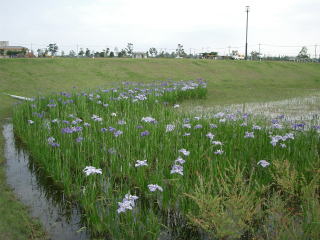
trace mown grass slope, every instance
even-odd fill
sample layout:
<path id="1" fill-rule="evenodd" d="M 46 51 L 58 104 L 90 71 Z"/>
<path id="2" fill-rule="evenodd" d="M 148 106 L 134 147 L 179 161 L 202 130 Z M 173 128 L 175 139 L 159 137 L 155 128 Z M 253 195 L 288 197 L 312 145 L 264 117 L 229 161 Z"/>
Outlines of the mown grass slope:
<path id="1" fill-rule="evenodd" d="M 30 96 L 75 87 L 85 88 L 108 85 L 125 81 L 137 81 L 141 82 L 172 79 L 177 80 L 193 80 L 197 78 L 202 78 L 208 81 L 209 85 L 208 99 L 205 103 L 209 104 L 234 103 L 256 101 L 276 100 L 296 96 L 306 95 L 320 89 L 320 65 L 315 63 L 267 62 L 222 61 L 181 59 L 68 59 L 2 59 L 0 63 L 0 91 L 5 92 Z M 5 101 L 1 95 L 1 102 Z"/>

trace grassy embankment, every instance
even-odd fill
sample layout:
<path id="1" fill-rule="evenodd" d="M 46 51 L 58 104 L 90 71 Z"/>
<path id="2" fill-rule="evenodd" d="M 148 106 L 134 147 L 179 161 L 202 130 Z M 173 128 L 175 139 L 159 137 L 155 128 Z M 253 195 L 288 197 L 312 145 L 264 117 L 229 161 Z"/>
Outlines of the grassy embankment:
<path id="1" fill-rule="evenodd" d="M 107 60 L 93 59 L 12 59 L 0 61 L 0 91 L 25 96 L 31 96 L 39 94 L 46 94 L 54 91 L 70 89 L 74 86 L 85 88 L 107 85 L 118 82 L 127 81 L 144 81 L 165 80 L 169 78 L 176 80 L 192 80 L 198 78 L 203 78 L 208 81 L 208 98 L 200 103 L 207 105 L 229 103 L 238 103 L 254 101 L 260 101 L 277 100 L 291 97 L 309 95 L 320 89 L 320 66 L 316 64 L 304 64 L 269 62 L 235 62 L 191 60 L 171 60 L 150 59 L 146 60 L 114 59 Z M 26 211 L 22 210 L 22 206 L 16 202 L 5 184 L 1 184 L 0 193 L 0 212 L 2 216 L 0 224 L 0 236 L 5 236 L 6 239 L 33 239 L 35 234 L 39 233 L 27 217 Z M 0 108 L 1 120 L 11 115 L 10 109 L 14 100 L 2 95 L 0 95 Z M 0 171 L 0 182 L 5 182 L 3 167 Z M 1 151 L 0 162 L 3 165 L 4 159 Z M 3 151 L 3 141 L 1 137 L 0 146 Z"/>

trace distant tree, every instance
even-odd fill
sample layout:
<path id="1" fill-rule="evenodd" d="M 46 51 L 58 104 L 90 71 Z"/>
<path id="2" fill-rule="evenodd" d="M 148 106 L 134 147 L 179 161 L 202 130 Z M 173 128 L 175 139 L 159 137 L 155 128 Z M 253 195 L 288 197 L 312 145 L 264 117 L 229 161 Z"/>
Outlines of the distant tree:
<path id="1" fill-rule="evenodd" d="M 158 53 L 156 48 L 153 47 L 149 49 L 149 52 L 152 57 L 156 57 Z"/>
<path id="2" fill-rule="evenodd" d="M 196 58 L 196 55 L 191 53 L 187 55 L 187 58 Z"/>
<path id="3" fill-rule="evenodd" d="M 84 52 L 82 48 L 80 48 L 80 50 L 78 54 L 80 56 L 84 56 Z"/>
<path id="4" fill-rule="evenodd" d="M 39 57 L 46 57 L 48 54 L 48 49 L 37 49 L 38 58 Z"/>
<path id="5" fill-rule="evenodd" d="M 61 57 L 64 57 L 65 55 L 65 53 L 62 49 L 61 53 Z"/>
<path id="6" fill-rule="evenodd" d="M 55 56 L 56 52 L 57 54 L 58 48 L 58 47 L 56 43 L 50 43 L 47 48 L 49 50 L 47 51 L 51 53 L 51 56 Z"/>
<path id="7" fill-rule="evenodd" d="M 306 46 L 303 46 L 298 55 L 297 58 L 300 59 L 304 60 L 309 59 L 309 56 L 307 52 L 308 52 L 308 50 Z"/>
<path id="8" fill-rule="evenodd" d="M 101 51 L 103 52 L 98 52 L 98 57 L 101 57 L 102 58 L 106 56 L 105 51 Z"/>
<path id="9" fill-rule="evenodd" d="M 108 56 L 110 52 L 110 48 L 105 48 L 107 49 L 103 52 L 105 53 L 104 57 L 107 57 Z"/>
<path id="10" fill-rule="evenodd" d="M 186 54 L 183 48 L 183 45 L 182 44 L 178 44 L 176 51 L 176 55 L 179 57 L 184 57 Z"/>
<path id="11" fill-rule="evenodd" d="M 4 55 L 4 49 L 0 49 L 0 55 Z"/>
<path id="12" fill-rule="evenodd" d="M 71 57 L 75 57 L 76 55 L 75 51 L 74 50 L 70 50 L 68 56 Z"/>
<path id="13" fill-rule="evenodd" d="M 261 58 L 261 54 L 260 53 L 256 51 L 252 51 L 250 55 L 251 55 L 251 59 L 254 60 L 259 60 Z"/>
<path id="14" fill-rule="evenodd" d="M 238 56 L 239 54 L 238 50 L 232 50 L 232 51 L 231 55 L 234 56 Z"/>
<path id="15" fill-rule="evenodd" d="M 125 49 L 123 49 L 118 53 L 118 57 L 123 57 L 127 55 L 127 53 Z"/>
<path id="16" fill-rule="evenodd" d="M 20 51 L 8 50 L 6 53 L 7 55 L 11 57 L 16 56 L 20 53 L 22 53 Z"/>
<path id="17" fill-rule="evenodd" d="M 180 56 L 175 53 L 177 52 L 171 52 L 171 54 L 165 56 L 172 58 L 176 58 L 174 57 Z"/>
<path id="18" fill-rule="evenodd" d="M 94 57 L 100 57 L 100 52 L 96 51 L 98 52 L 92 51 L 91 55 L 89 56 Z M 102 52 L 102 56 L 104 56 L 104 52 Z"/>
<path id="19" fill-rule="evenodd" d="M 165 57 L 165 53 L 166 52 L 162 51 L 156 56 L 161 58 Z"/>
<path id="20" fill-rule="evenodd" d="M 90 51 L 87 47 L 85 53 L 86 58 L 87 57 L 90 57 L 91 55 Z"/>
<path id="21" fill-rule="evenodd" d="M 130 56 L 133 54 L 133 44 L 132 43 L 128 43 L 126 49 L 125 49 L 127 54 Z"/>
<path id="22" fill-rule="evenodd" d="M 109 55 L 110 58 L 113 58 L 114 56 L 114 52 L 112 50 Z"/>
<path id="23" fill-rule="evenodd" d="M 46 57 L 47 57 L 49 52 L 48 48 L 46 48 L 45 47 L 43 56 Z"/>
<path id="24" fill-rule="evenodd" d="M 38 57 L 43 57 L 43 50 L 41 49 L 37 49 L 37 53 Z"/>

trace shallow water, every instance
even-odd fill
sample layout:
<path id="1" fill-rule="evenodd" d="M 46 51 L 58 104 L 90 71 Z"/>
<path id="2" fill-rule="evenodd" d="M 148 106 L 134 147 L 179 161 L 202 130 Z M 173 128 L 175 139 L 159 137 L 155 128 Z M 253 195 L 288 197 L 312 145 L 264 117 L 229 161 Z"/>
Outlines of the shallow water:
<path id="1" fill-rule="evenodd" d="M 52 187 L 44 184 L 48 182 L 30 162 L 28 153 L 21 148 L 18 148 L 15 142 L 12 124 L 5 124 L 3 130 L 5 141 L 6 175 L 8 184 L 13 190 L 20 201 L 29 207 L 31 216 L 38 218 L 51 240 L 60 240 L 64 239 L 71 240 L 81 240 L 90 239 L 89 234 L 85 231 L 81 222 L 81 215 L 76 206 L 65 200 L 62 192 Z"/>
<path id="2" fill-rule="evenodd" d="M 205 107 L 199 106 L 191 109 L 192 112 L 196 112 L 197 114 L 208 115 L 219 112 L 226 112 L 235 113 L 237 112 L 253 114 L 253 115 L 258 117 L 275 118 L 280 115 L 284 115 L 284 120 L 291 122 L 296 122 L 303 121 L 310 124 L 315 125 L 320 125 L 320 94 L 311 96 L 305 97 L 300 97 L 277 101 L 250 103 L 239 104 L 223 105 L 219 105 L 211 107 Z"/>

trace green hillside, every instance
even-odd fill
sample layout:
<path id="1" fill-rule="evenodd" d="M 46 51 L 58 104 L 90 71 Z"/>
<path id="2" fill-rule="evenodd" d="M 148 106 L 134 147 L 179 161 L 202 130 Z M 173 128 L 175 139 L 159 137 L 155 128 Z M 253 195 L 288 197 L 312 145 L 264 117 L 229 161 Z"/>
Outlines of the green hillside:
<path id="1" fill-rule="evenodd" d="M 197 78 L 202 78 L 208 81 L 209 89 L 208 100 L 203 104 L 237 103 L 255 101 L 275 100 L 311 94 L 316 90 L 320 89 L 320 65 L 315 63 L 267 62 L 223 61 L 183 59 L 146 59 L 142 60 L 136 59 L 1 59 L 0 64 L 0 92 L 5 92 L 13 94 L 31 96 L 55 91 L 72 89 L 72 87 L 89 88 L 127 81 L 137 81 L 141 82 L 172 79 L 177 80 L 193 80 Z M 3 109 L 11 101 L 1 95 L 1 112 L 5 113 Z"/>

